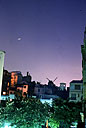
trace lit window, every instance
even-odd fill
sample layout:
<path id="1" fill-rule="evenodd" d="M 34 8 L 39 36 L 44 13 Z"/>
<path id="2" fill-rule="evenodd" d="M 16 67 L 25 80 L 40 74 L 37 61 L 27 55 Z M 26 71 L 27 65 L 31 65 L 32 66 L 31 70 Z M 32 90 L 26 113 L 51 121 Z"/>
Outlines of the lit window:
<path id="1" fill-rule="evenodd" d="M 8 85 L 9 87 L 9 83 L 8 81 Z"/>
<path id="2" fill-rule="evenodd" d="M 3 92 L 3 95 L 6 95 L 6 92 Z"/>

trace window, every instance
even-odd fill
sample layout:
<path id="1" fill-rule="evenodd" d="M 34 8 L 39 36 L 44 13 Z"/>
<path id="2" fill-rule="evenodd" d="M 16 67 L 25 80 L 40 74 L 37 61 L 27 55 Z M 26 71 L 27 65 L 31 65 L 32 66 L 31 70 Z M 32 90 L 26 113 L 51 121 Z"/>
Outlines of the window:
<path id="1" fill-rule="evenodd" d="M 25 92 L 22 94 L 26 95 L 26 92 Z"/>
<path id="2" fill-rule="evenodd" d="M 23 87 L 26 88 L 26 86 Z"/>
<path id="3" fill-rule="evenodd" d="M 76 100 L 76 94 L 71 94 L 71 100 Z"/>
<path id="4" fill-rule="evenodd" d="M 70 85 L 70 90 L 74 90 L 74 85 Z"/>
<path id="5" fill-rule="evenodd" d="M 79 93 L 78 96 L 79 97 L 80 97 Z"/>
<path id="6" fill-rule="evenodd" d="M 6 95 L 6 92 L 3 92 L 3 95 Z"/>
<path id="7" fill-rule="evenodd" d="M 80 85 L 75 85 L 75 90 L 80 90 Z"/>
<path id="8" fill-rule="evenodd" d="M 38 89 L 38 92 L 40 92 L 40 89 Z"/>

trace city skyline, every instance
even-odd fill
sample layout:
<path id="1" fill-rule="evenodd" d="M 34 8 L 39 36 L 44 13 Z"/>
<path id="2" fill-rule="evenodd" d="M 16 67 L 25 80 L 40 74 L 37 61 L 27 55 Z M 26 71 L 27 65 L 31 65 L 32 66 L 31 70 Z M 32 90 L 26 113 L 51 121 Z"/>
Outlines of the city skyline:
<path id="1" fill-rule="evenodd" d="M 81 49 L 81 45 L 83 45 L 84 34 L 86 23 L 86 1 L 84 0 L 80 0 L 76 1 L 72 0 L 40 0 L 7 0 L 9 1 L 4 0 L 4 1 L 0 0 L 0 50 L 2 50 L 6 51 L 5 60 L 5 64 L 4 68 L 10 72 L 11 71 L 21 71 L 23 75 L 26 75 L 27 71 L 30 72 L 31 76 L 32 76 L 32 80 L 41 82 L 43 84 L 48 82 L 46 78 L 53 80 L 57 77 L 59 78 L 55 81 L 56 86 L 57 85 L 61 82 L 63 82 L 67 83 L 67 87 L 69 83 L 70 82 L 75 79 L 82 79 L 82 64 Z"/>

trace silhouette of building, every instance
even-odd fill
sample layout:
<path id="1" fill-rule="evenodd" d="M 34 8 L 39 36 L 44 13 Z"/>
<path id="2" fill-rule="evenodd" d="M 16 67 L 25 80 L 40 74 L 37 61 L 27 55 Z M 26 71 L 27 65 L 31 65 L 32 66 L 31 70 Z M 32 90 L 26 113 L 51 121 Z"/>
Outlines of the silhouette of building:
<path id="1" fill-rule="evenodd" d="M 11 73 L 10 73 L 6 70 L 3 71 L 3 76 L 2 89 L 2 95 L 8 95 L 9 93 L 9 89 L 11 82 Z"/>
<path id="2" fill-rule="evenodd" d="M 32 79 L 31 74 L 30 76 L 29 72 L 27 72 L 27 75 L 22 77 L 22 81 L 26 81 L 24 82 L 30 83 Z"/>

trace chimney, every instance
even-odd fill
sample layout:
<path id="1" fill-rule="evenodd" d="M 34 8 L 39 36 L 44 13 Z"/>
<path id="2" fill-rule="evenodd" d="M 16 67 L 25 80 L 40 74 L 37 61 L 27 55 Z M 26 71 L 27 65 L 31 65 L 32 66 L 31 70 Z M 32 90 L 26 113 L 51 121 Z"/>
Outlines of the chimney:
<path id="1" fill-rule="evenodd" d="M 29 76 L 29 72 L 27 72 L 27 76 Z"/>

